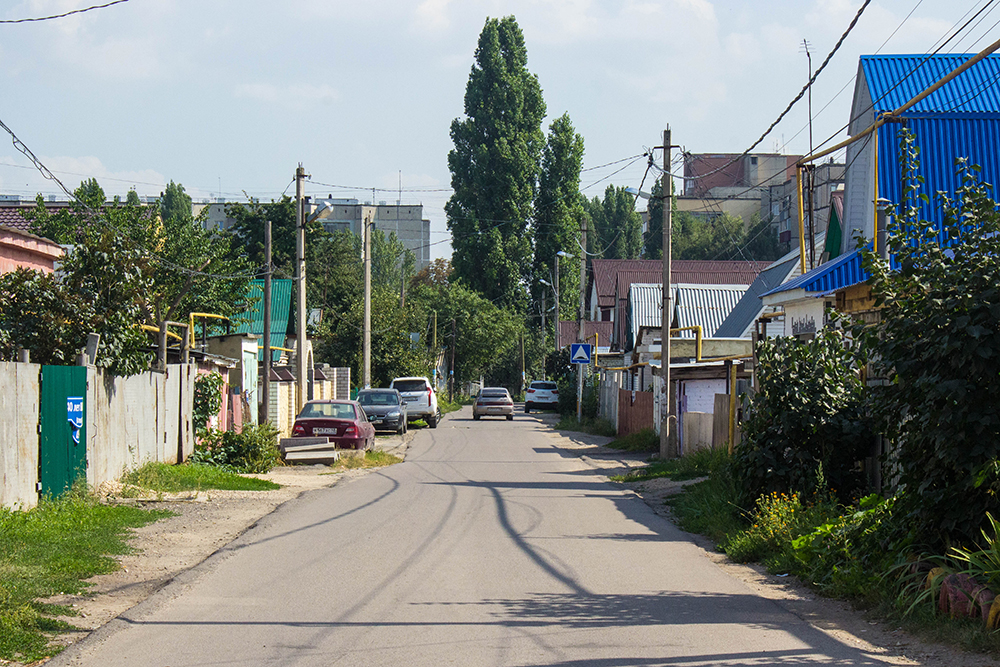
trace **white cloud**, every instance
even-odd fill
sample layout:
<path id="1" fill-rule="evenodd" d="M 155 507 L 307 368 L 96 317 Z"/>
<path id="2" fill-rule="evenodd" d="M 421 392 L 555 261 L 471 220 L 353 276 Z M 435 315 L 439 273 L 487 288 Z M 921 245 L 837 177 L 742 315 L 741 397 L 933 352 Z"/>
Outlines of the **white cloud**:
<path id="1" fill-rule="evenodd" d="M 164 189 L 167 179 L 158 171 L 151 169 L 124 169 L 116 170 L 105 166 L 100 158 L 93 156 L 40 156 L 40 161 L 72 192 L 84 179 L 95 178 L 108 196 L 123 195 L 133 188 L 141 195 L 157 195 Z M 39 193 L 56 195 L 60 200 L 67 197 L 55 182 L 47 179 L 21 155 L 0 155 L 0 189 L 5 193 L 19 194 L 24 199 L 30 199 Z"/>
<path id="2" fill-rule="evenodd" d="M 447 10 L 452 0 L 423 0 L 414 11 L 415 25 L 417 29 L 435 32 L 443 31 L 451 26 L 451 20 Z"/>

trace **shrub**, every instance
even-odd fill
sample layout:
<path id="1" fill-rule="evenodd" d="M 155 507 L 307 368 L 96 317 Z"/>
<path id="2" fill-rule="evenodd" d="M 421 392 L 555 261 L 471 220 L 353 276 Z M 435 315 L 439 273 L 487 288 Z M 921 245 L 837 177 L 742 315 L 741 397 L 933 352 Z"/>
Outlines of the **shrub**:
<path id="1" fill-rule="evenodd" d="M 789 492 L 809 493 L 816 489 L 820 471 L 847 502 L 865 482 L 856 465 L 867 453 L 872 441 L 867 419 L 863 384 L 856 369 L 856 353 L 846 345 L 842 331 L 825 327 L 812 341 L 804 342 L 788 337 L 763 340 L 758 345 L 758 390 L 751 399 L 748 417 L 743 422 L 743 440 L 735 453 L 736 474 L 746 505 L 764 493 Z"/>
<path id="2" fill-rule="evenodd" d="M 216 371 L 199 376 L 195 379 L 195 389 L 193 399 L 193 423 L 198 434 L 203 434 L 207 429 L 208 420 L 219 412 L 222 405 L 222 397 L 221 390 L 224 383 L 222 375 Z"/>
<path id="3" fill-rule="evenodd" d="M 243 426 L 242 432 L 210 430 L 206 432 L 190 458 L 191 462 L 220 466 L 239 473 L 265 473 L 280 463 L 280 455 L 277 445 L 278 431 L 269 422 L 257 425 L 248 424 Z"/>

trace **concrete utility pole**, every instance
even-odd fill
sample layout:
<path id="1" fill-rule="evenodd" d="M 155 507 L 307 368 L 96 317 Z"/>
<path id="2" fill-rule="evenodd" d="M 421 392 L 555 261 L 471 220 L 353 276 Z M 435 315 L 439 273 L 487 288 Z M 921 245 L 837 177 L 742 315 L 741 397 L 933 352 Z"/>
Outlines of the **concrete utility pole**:
<path id="1" fill-rule="evenodd" d="M 554 267 L 555 273 L 553 279 L 553 284 L 555 304 L 554 311 L 554 349 L 557 354 L 559 351 L 560 313 L 559 263 L 560 257 L 558 252 L 554 258 Z"/>
<path id="2" fill-rule="evenodd" d="M 671 238 L 672 178 L 670 174 L 671 162 L 671 132 L 668 126 L 663 133 L 663 177 L 661 190 L 663 199 L 662 242 L 662 280 L 663 284 L 661 322 L 661 372 L 663 379 L 663 391 L 661 397 L 660 419 L 660 457 L 665 459 L 676 455 L 670 425 L 672 409 L 670 398 L 670 328 L 672 323 L 671 294 L 670 284 L 671 280 Z"/>
<path id="3" fill-rule="evenodd" d="M 364 254 L 364 312 L 363 335 L 363 371 L 362 386 L 367 389 L 371 384 L 371 260 L 371 217 L 369 213 L 363 220 L 364 228 L 363 232 Z"/>
<path id="4" fill-rule="evenodd" d="M 455 352 L 457 337 L 457 326 L 456 319 L 452 318 L 452 338 L 450 354 L 449 377 L 448 383 L 449 385 L 449 401 L 453 403 L 454 399 L 455 364 Z"/>
<path id="5" fill-rule="evenodd" d="M 265 212 L 264 231 L 264 256 L 265 261 L 263 309 L 263 320 L 264 324 L 262 341 L 263 349 L 263 378 L 261 386 L 261 400 L 258 413 L 258 423 L 263 423 L 269 420 L 270 386 L 270 377 L 272 365 L 271 340 L 272 285 L 272 225 L 269 213 Z"/>
<path id="6" fill-rule="evenodd" d="M 587 221 L 585 217 L 581 221 L 581 244 L 580 285 L 580 297 L 578 319 L 578 342 L 583 342 L 585 334 L 584 330 L 585 312 L 586 273 L 587 259 Z M 578 423 L 582 421 L 582 404 L 584 377 L 584 364 L 577 364 L 578 368 L 577 397 L 577 417 Z"/>
<path id="7" fill-rule="evenodd" d="M 296 400 L 297 413 L 301 410 L 305 402 L 307 393 L 306 318 L 305 237 L 305 215 L 303 197 L 304 180 L 307 176 L 301 162 L 295 171 L 296 191 L 296 225 L 297 229 L 296 244 L 297 315 L 296 320 L 296 329 L 297 335 L 296 356 L 297 394 Z"/>

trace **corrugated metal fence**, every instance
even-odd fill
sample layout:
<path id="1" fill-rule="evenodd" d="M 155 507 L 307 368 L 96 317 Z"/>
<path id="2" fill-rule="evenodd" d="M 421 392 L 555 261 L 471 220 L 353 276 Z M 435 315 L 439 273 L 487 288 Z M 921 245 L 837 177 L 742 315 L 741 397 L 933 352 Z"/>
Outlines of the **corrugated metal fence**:
<path id="1" fill-rule="evenodd" d="M 98 487 L 149 461 L 180 462 L 192 453 L 194 444 L 192 421 L 195 365 L 169 365 L 166 372 L 149 372 L 126 378 L 115 377 L 98 368 L 87 367 L 85 428 L 88 485 Z M 42 365 L 0 361 L 0 506 L 29 508 L 37 504 L 39 475 L 39 412 Z M 55 420 L 67 418 L 64 414 L 52 416 Z"/>

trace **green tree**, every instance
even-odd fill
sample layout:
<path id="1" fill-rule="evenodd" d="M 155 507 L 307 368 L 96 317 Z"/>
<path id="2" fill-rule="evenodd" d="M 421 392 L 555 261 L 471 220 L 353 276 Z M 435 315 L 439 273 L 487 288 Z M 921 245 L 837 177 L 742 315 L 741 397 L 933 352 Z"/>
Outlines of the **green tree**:
<path id="1" fill-rule="evenodd" d="M 175 219 L 182 220 L 192 220 L 192 200 L 190 196 L 185 193 L 184 187 L 180 184 L 176 184 L 171 180 L 167 185 L 165 191 L 161 193 L 159 205 L 161 217 L 165 220 Z"/>
<path id="2" fill-rule="evenodd" d="M 455 147 L 448 155 L 454 193 L 446 205 L 447 223 L 452 234 L 453 260 L 456 278 L 482 294 L 506 304 L 522 306 L 532 266 L 532 241 L 528 225 L 532 218 L 544 136 L 541 126 L 546 110 L 537 78 L 527 70 L 527 52 L 522 33 L 513 16 L 500 19 L 488 19 L 480 35 L 464 99 L 465 118 L 453 120 L 450 133 Z"/>
<path id="3" fill-rule="evenodd" d="M 126 205 L 135 206 L 141 206 L 141 201 L 137 193 L 134 188 L 128 190 L 126 198 Z"/>
<path id="4" fill-rule="evenodd" d="M 889 382 L 875 389 L 873 413 L 881 418 L 881 427 L 895 446 L 891 457 L 898 467 L 908 523 L 921 543 L 939 547 L 953 541 L 972 543 L 979 539 L 980 528 L 987 528 L 986 513 L 1000 514 L 1000 292 L 1000 217 L 989 186 L 978 179 L 979 168 L 961 159 L 956 161 L 958 182 L 954 197 L 939 192 L 940 224 L 921 218 L 920 209 L 930 198 L 921 191 L 922 177 L 918 177 L 917 148 L 910 133 L 900 133 L 900 159 L 903 164 L 903 200 L 890 228 L 888 248 L 897 268 L 891 268 L 872 251 L 862 251 L 880 316 L 877 325 L 857 328 L 872 350 L 874 372 Z"/>
<path id="5" fill-rule="evenodd" d="M 604 259 L 637 259 L 642 249 L 642 220 L 635 208 L 635 197 L 622 187 L 608 185 L 605 191 L 603 201 L 595 196 L 587 205 L 596 233 L 597 240 L 596 245 Z"/>
<path id="6" fill-rule="evenodd" d="M 567 113 L 551 123 L 543 156 L 533 227 L 535 243 L 533 298 L 539 300 L 543 289 L 550 289 L 538 282 L 542 278 L 551 283 L 555 256 L 560 250 L 576 256 L 579 252 L 579 237 L 582 208 L 579 186 L 584 150 L 584 140 L 575 130 Z M 579 269 L 564 258 L 560 264 L 560 312 L 571 312 L 579 297 Z"/>
<path id="7" fill-rule="evenodd" d="M 654 182 L 647 205 L 648 217 L 648 228 L 644 237 L 643 252 L 644 257 L 648 259 L 662 259 L 662 249 L 663 243 L 662 232 L 663 226 L 662 177 Z M 671 196 L 673 206 L 672 215 L 672 227 L 673 225 L 673 218 L 676 214 L 676 208 L 675 197 Z"/>

